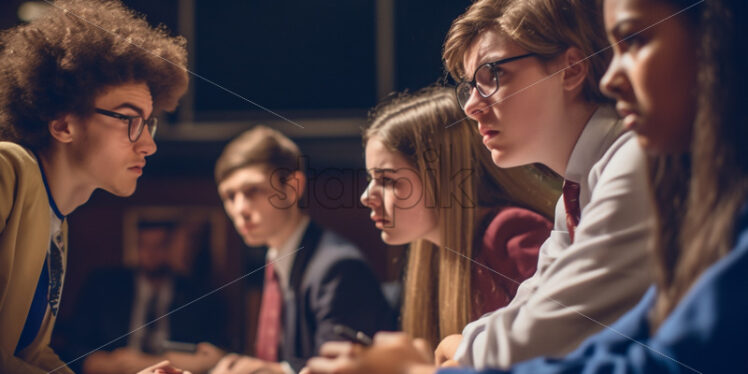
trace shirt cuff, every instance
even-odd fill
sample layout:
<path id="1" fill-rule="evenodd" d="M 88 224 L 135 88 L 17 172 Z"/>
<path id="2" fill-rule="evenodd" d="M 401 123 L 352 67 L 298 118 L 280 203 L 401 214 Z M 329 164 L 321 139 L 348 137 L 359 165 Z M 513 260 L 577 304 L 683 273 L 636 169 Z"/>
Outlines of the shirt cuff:
<path id="1" fill-rule="evenodd" d="M 284 373 L 285 374 L 296 374 L 296 373 L 289 363 L 285 361 L 281 361 L 283 362 L 280 362 L 281 367 Z"/>

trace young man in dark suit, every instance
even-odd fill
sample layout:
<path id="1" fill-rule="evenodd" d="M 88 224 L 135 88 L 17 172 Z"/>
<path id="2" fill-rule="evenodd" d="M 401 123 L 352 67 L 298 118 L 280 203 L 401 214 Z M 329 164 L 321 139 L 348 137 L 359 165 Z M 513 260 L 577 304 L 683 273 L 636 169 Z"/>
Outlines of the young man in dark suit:
<path id="1" fill-rule="evenodd" d="M 298 206 L 307 182 L 299 149 L 291 140 L 275 130 L 260 126 L 242 134 L 227 145 L 216 164 L 215 174 L 219 193 L 227 213 L 246 244 L 252 246 L 267 245 L 269 249 L 266 257 L 265 278 L 258 328 L 255 357 L 231 355 L 224 358 L 213 370 L 213 374 L 234 373 L 250 373 L 262 368 L 263 373 L 287 373 L 299 371 L 308 358 L 318 354 L 319 347 L 325 342 L 345 339 L 336 333 L 334 326 L 340 324 L 370 335 L 377 331 L 394 327 L 393 314 L 382 293 L 380 285 L 366 261 L 355 246 L 338 235 L 315 224 Z"/>

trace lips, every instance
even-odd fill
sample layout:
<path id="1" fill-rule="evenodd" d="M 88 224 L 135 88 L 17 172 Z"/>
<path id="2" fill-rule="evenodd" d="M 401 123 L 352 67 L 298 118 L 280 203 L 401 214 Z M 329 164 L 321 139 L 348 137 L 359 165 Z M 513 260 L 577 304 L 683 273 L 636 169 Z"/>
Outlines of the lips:
<path id="1" fill-rule="evenodd" d="M 624 128 L 627 130 L 632 130 L 636 131 L 639 125 L 639 119 L 640 117 L 638 112 L 629 106 L 620 102 L 616 106 L 617 111 L 619 115 L 622 119 Z"/>
<path id="2" fill-rule="evenodd" d="M 484 144 L 488 144 L 486 143 L 495 136 L 499 134 L 499 132 L 498 131 L 488 130 L 490 131 L 486 131 L 483 135 L 482 140 Z"/>
<path id="3" fill-rule="evenodd" d="M 499 134 L 499 130 L 494 130 L 483 126 L 479 126 L 479 131 L 482 136 L 482 140 L 485 145 L 490 139 Z"/>
<path id="4" fill-rule="evenodd" d="M 146 164 L 145 162 L 140 162 L 128 168 L 128 170 L 135 172 L 138 174 L 142 174 L 144 168 Z"/>
<path id="5" fill-rule="evenodd" d="M 239 230 L 243 235 L 247 235 L 253 231 L 255 230 L 258 225 L 256 224 L 249 223 L 242 225 L 239 229 Z"/>
<path id="6" fill-rule="evenodd" d="M 382 229 L 388 225 L 390 221 L 382 217 L 376 216 L 371 216 L 371 218 L 377 228 Z"/>

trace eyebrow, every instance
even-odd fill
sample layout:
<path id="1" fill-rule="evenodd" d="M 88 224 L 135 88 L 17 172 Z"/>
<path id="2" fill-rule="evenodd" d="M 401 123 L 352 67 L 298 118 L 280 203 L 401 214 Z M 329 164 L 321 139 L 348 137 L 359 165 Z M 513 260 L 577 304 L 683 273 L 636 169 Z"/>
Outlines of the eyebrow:
<path id="1" fill-rule="evenodd" d="M 144 112 L 141 108 L 134 104 L 128 102 L 124 103 L 123 103 L 116 107 L 111 110 L 116 110 L 124 108 L 128 108 L 138 113 L 141 117 L 145 117 Z"/>
<path id="2" fill-rule="evenodd" d="M 245 182 L 235 187 L 227 187 L 223 189 L 218 189 L 219 196 L 225 195 L 231 193 L 236 193 L 237 191 L 241 191 L 254 187 L 260 187 L 262 184 L 262 182 Z"/>
<path id="3" fill-rule="evenodd" d="M 486 64 L 503 60 L 503 59 L 510 58 L 510 56 L 498 57 L 487 57 L 491 54 L 487 54 L 476 63 L 475 70 L 472 71 L 469 76 L 465 76 L 467 72 L 464 73 L 462 79 L 463 80 L 473 79 L 476 72 L 478 68 Z M 495 67 L 498 69 L 505 69 L 502 67 Z"/>
<path id="4" fill-rule="evenodd" d="M 383 173 L 388 172 L 393 173 L 397 173 L 397 170 L 390 168 L 372 168 L 371 170 L 375 173 Z"/>
<path id="5" fill-rule="evenodd" d="M 619 38 L 622 37 L 623 33 L 622 33 L 621 29 L 625 27 L 625 26 L 634 25 L 637 23 L 635 19 L 633 17 L 629 17 L 615 23 L 615 24 L 612 29 L 611 27 L 610 34 L 611 34 Z M 642 31 L 644 29 L 640 29 L 636 31 L 633 33 L 638 33 Z"/>
<path id="6" fill-rule="evenodd" d="M 490 57 L 492 56 L 491 54 L 487 54 L 483 59 L 480 59 L 478 64 L 476 68 L 481 66 L 482 65 L 498 61 L 503 60 L 510 57 L 511 56 L 495 57 L 497 56 Z"/>

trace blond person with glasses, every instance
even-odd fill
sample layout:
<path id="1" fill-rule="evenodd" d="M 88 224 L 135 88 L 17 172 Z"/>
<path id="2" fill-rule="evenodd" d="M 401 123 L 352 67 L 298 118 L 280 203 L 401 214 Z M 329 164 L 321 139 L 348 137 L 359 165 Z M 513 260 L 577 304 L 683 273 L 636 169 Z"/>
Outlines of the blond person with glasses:
<path id="1" fill-rule="evenodd" d="M 134 192 L 148 157 L 156 151 L 154 140 L 158 112 L 175 108 L 187 85 L 185 40 L 167 35 L 164 30 L 151 28 L 145 20 L 115 1 L 60 0 L 52 3 L 45 15 L 28 23 L 6 31 L 0 35 L 0 188 L 0 356 L 0 373 L 73 373 L 49 346 L 62 294 L 67 266 L 67 215 L 86 202 L 97 188 L 119 196 L 129 196 Z M 119 364 L 133 373 L 141 368 L 124 361 Z M 177 372 L 161 365 L 148 369 Z"/>
<path id="2" fill-rule="evenodd" d="M 637 140 L 653 158 L 651 181 L 656 202 L 658 224 L 654 254 L 657 259 L 657 281 L 636 306 L 609 328 L 593 336 L 571 354 L 560 359 L 541 358 L 514 365 L 509 370 L 436 369 L 427 362 L 405 337 L 379 336 L 374 346 L 354 365 L 335 365 L 336 373 L 365 372 L 356 369 L 376 367 L 375 360 L 399 361 L 388 373 L 492 374 L 631 373 L 748 373 L 744 342 L 748 332 L 745 316 L 748 311 L 748 299 L 744 296 L 748 285 L 748 157 L 745 151 L 748 134 L 748 115 L 745 111 L 748 51 L 740 46 L 747 31 L 748 3 L 730 0 L 605 0 L 605 21 L 608 37 L 614 44 L 615 56 L 601 84 L 606 93 L 617 100 L 617 108 L 636 132 Z"/>
<path id="3" fill-rule="evenodd" d="M 510 304 L 466 325 L 462 332 L 443 339 L 433 357 L 436 365 L 447 362 L 477 368 L 506 368 L 516 363 L 539 356 L 560 357 L 570 352 L 588 337 L 616 320 L 637 303 L 653 280 L 648 249 L 654 228 L 653 211 L 648 189 L 646 158 L 633 133 L 627 130 L 598 85 L 610 58 L 599 1 L 589 0 L 479 0 L 454 21 L 446 37 L 443 55 L 447 69 L 458 82 L 456 94 L 466 116 L 476 121 L 483 141 L 497 167 L 506 168 L 537 163 L 547 166 L 564 178 L 563 196 L 557 201 L 553 231 L 541 247 L 535 274 L 520 285 Z M 322 355 L 334 356 L 332 345 L 322 349 Z M 380 362 L 396 366 L 397 358 Z"/>

